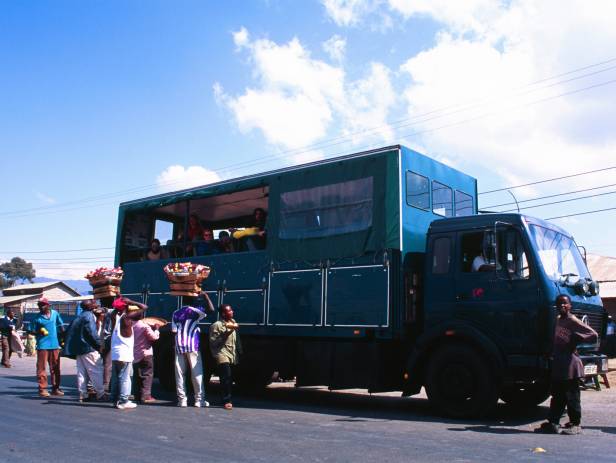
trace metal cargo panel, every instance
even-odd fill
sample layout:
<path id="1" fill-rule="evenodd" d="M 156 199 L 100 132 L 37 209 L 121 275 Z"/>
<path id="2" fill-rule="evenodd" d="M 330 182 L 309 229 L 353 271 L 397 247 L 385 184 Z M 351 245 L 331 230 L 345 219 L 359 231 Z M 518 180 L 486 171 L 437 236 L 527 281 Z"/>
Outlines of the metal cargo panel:
<path id="1" fill-rule="evenodd" d="M 325 320 L 326 325 L 358 327 L 389 327 L 389 267 L 381 265 L 362 266 L 330 268 L 327 273 L 327 286 Z"/>
<path id="2" fill-rule="evenodd" d="M 246 325 L 255 325 L 264 324 L 265 318 L 265 291 L 260 289 L 255 290 L 230 290 L 223 293 L 222 300 L 222 304 L 229 304 L 233 307 L 234 318 L 239 324 Z"/>
<path id="3" fill-rule="evenodd" d="M 271 325 L 294 326 L 313 326 L 322 324 L 323 273 L 319 268 L 310 270 L 286 271 L 274 272 L 270 273 L 268 313 L 267 323 Z"/>

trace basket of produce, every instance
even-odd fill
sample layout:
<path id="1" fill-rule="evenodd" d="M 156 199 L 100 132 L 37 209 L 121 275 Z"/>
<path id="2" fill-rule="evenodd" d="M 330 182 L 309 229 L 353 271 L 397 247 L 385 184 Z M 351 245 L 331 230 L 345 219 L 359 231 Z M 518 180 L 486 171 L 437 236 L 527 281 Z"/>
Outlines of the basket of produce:
<path id="1" fill-rule="evenodd" d="M 97 299 L 108 297 L 114 297 L 120 294 L 120 286 L 123 276 L 123 271 L 120 267 L 110 268 L 101 267 L 88 273 L 85 277 L 89 282 L 93 289 L 93 297 Z"/>
<path id="2" fill-rule="evenodd" d="M 170 294 L 180 296 L 197 296 L 201 290 L 201 283 L 210 275 L 210 268 L 200 264 L 193 264 L 188 261 L 183 263 L 169 263 L 164 267 L 164 271 L 169 281 L 170 289 Z"/>

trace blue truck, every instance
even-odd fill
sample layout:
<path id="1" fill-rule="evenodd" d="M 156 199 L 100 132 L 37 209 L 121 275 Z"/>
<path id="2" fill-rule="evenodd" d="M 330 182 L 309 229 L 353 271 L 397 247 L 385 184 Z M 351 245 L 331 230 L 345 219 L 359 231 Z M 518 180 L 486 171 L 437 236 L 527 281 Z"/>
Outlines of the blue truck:
<path id="1" fill-rule="evenodd" d="M 574 312 L 601 334 L 607 322 L 597 288 L 571 235 L 554 224 L 521 214 L 478 214 L 476 179 L 408 148 L 397 145 L 122 203 L 119 209 L 115 264 L 125 269 L 121 293 L 148 303 L 149 314 L 169 319 L 173 311 L 182 305 L 182 297 L 171 295 L 162 267 L 170 262 L 190 261 L 211 267 L 211 275 L 202 284 L 215 304 L 231 304 L 240 325 L 244 354 L 234 376 L 237 386 L 248 389 L 267 386 L 275 375 L 283 379 L 295 379 L 297 386 L 325 385 L 331 389 L 364 388 L 371 392 L 401 391 L 405 397 L 419 393 L 423 386 L 435 411 L 452 416 L 484 416 L 494 408 L 499 398 L 516 406 L 533 406 L 547 399 L 551 349 L 556 318 L 555 297 L 563 293 L 571 296 Z M 234 241 L 233 252 L 212 252 L 202 255 L 193 229 L 203 227 L 216 231 L 253 228 L 255 208 L 268 215 L 259 240 L 250 235 Z M 173 388 L 173 343 L 171 335 L 164 336 L 156 350 L 156 372 L 162 384 Z M 579 346 L 589 375 L 607 371 L 607 360 L 597 352 L 598 345 Z M 147 247 L 154 237 L 163 243 L 163 259 L 147 260 Z M 207 341 L 202 343 L 207 374 L 211 374 Z M 202 336 L 215 319 L 204 320 Z"/>

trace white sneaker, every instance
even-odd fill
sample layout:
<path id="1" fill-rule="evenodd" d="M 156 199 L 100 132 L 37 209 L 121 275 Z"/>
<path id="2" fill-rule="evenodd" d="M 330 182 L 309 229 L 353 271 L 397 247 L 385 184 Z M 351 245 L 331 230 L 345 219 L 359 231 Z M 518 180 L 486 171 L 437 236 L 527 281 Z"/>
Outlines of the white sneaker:
<path id="1" fill-rule="evenodd" d="M 133 409 L 137 407 L 137 404 L 133 402 L 129 401 L 125 403 L 118 403 L 116 404 L 116 408 L 122 410 L 129 409 Z"/>
<path id="2" fill-rule="evenodd" d="M 198 401 L 194 403 L 194 407 L 199 408 L 204 407 L 208 407 L 210 406 L 209 402 L 204 400 L 205 401 Z"/>
<path id="3" fill-rule="evenodd" d="M 179 401 L 177 404 L 178 407 L 187 407 L 187 401 Z"/>

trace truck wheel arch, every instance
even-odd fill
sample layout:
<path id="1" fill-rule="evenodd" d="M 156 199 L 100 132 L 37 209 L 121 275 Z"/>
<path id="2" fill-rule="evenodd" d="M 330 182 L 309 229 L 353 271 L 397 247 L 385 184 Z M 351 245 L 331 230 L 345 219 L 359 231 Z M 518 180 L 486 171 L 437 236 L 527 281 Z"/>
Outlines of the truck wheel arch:
<path id="1" fill-rule="evenodd" d="M 469 346 L 489 361 L 490 365 L 498 383 L 501 382 L 505 365 L 505 356 L 495 343 L 487 336 L 475 328 L 467 325 L 460 324 L 443 326 L 426 333 L 418 338 L 414 348 L 408 357 L 405 369 L 405 377 L 403 395 L 412 395 L 418 393 L 425 384 L 427 367 L 433 354 L 444 346 L 457 344 Z"/>

